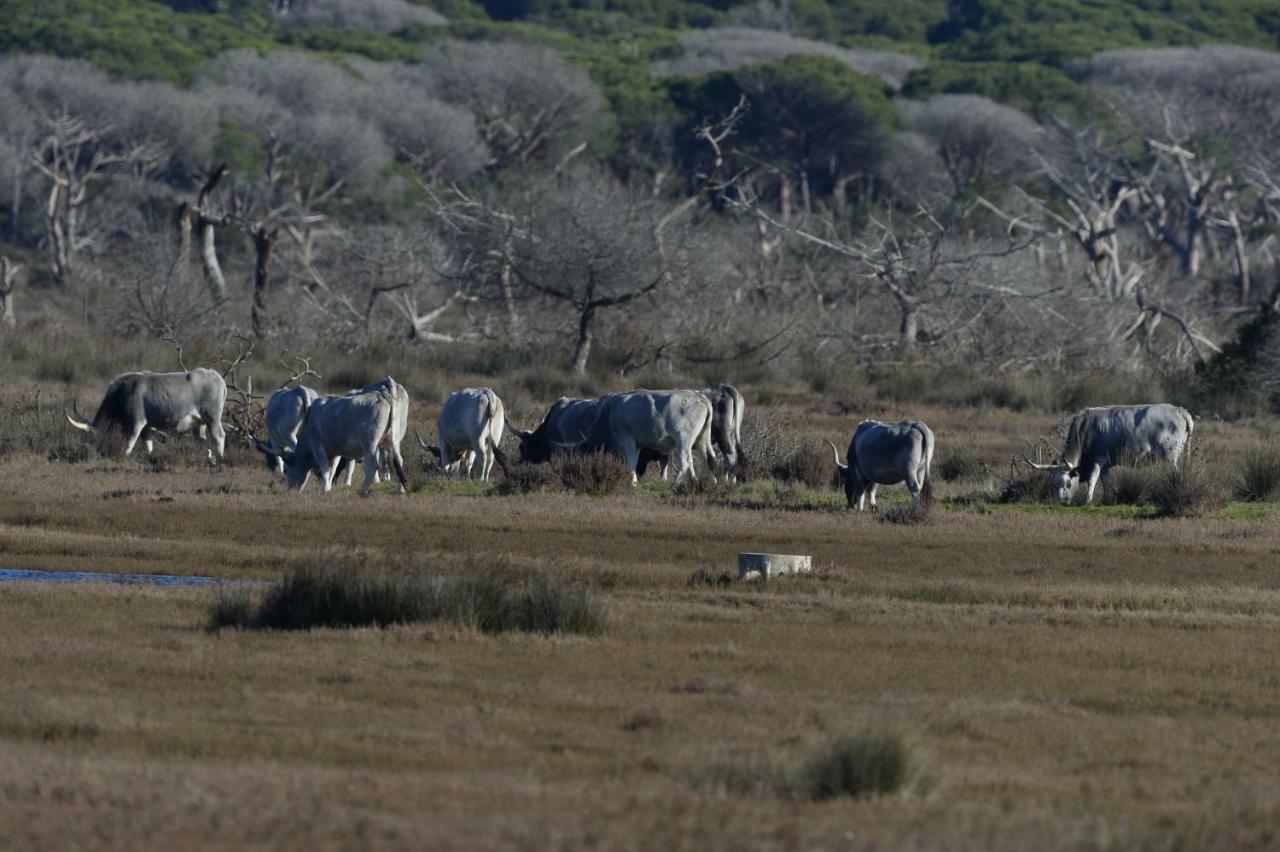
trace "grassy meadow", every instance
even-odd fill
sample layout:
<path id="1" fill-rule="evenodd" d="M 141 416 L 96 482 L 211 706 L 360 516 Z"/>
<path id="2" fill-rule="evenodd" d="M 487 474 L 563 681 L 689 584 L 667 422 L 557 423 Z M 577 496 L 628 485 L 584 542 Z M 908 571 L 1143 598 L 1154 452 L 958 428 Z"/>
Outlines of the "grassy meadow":
<path id="1" fill-rule="evenodd" d="M 1086 508 L 996 501 L 1012 478 L 1008 460 L 1041 435 L 1054 439 L 1062 414 L 976 405 L 852 401 L 842 391 L 747 385 L 749 448 L 832 439 L 843 449 L 858 418 L 918 415 L 937 433 L 936 502 L 923 523 L 886 523 L 903 488 L 881 489 L 882 512 L 857 515 L 823 482 L 777 482 L 761 464 L 742 486 L 673 492 L 651 476 L 636 491 L 596 497 L 561 490 L 503 495 L 499 486 L 449 481 L 427 471 L 412 436 L 404 448 L 414 486 L 410 494 L 289 493 L 238 443 L 217 470 L 199 463 L 186 440 L 170 440 L 152 459 L 101 454 L 58 420 L 70 393 L 90 412 L 103 385 L 95 375 L 58 380 L 32 374 L 0 388 L 0 567 L 173 573 L 273 581 L 301 568 L 340 569 L 356 576 L 549 578 L 588 595 L 608 625 L 602 635 L 481 630 L 441 620 L 377 628 L 296 630 L 209 629 L 220 589 L 0 583 L 0 834 L 16 847 L 363 848 L 1267 849 L 1280 845 L 1280 701 L 1280 517 L 1270 502 L 1240 502 L 1239 471 L 1272 437 L 1270 421 L 1200 422 L 1193 449 L 1223 497 L 1194 517 L 1159 517 L 1144 503 Z M 896 791 L 867 797 L 815 796 L 800 778 L 843 737 L 896 737 L 915 768 Z M 738 551 L 812 553 L 815 574 L 754 584 L 735 580 Z M 428 434 L 445 380 L 413 377 L 413 426 Z M 528 384 L 509 393 L 511 416 L 523 426 L 555 395 Z"/>

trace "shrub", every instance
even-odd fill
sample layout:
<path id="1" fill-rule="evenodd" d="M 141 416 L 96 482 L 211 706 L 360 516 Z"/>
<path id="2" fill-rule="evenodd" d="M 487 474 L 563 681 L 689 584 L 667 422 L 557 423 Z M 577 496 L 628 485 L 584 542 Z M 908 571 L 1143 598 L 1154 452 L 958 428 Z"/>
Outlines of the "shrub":
<path id="1" fill-rule="evenodd" d="M 510 470 L 494 489 L 494 493 L 501 495 L 524 494 L 530 493 L 563 491 L 565 486 L 550 464 L 523 464 L 512 466 Z"/>
<path id="2" fill-rule="evenodd" d="M 77 437 L 69 437 L 54 441 L 47 447 L 46 458 L 50 461 L 56 461 L 72 463 L 81 463 L 89 460 L 96 455 L 93 444 Z"/>
<path id="3" fill-rule="evenodd" d="M 1151 465 L 1141 465 L 1136 467 L 1116 466 L 1109 470 L 1110 487 L 1106 496 L 1111 503 L 1122 505 L 1140 505 L 1149 501 L 1153 479 L 1157 469 Z M 1081 490 L 1087 489 L 1087 481 L 1082 481 Z"/>
<path id="4" fill-rule="evenodd" d="M 829 743 L 806 763 L 801 772 L 800 788 L 804 794 L 815 800 L 825 800 L 841 796 L 859 798 L 896 792 L 909 783 L 917 770 L 912 752 L 900 735 L 888 732 L 869 732 L 859 735 L 839 738 Z"/>
<path id="5" fill-rule="evenodd" d="M 1165 468 L 1152 478 L 1149 498 L 1159 517 L 1198 517 L 1225 506 L 1226 500 L 1218 484 L 1211 480 L 1203 464 L 1198 459 L 1186 458 L 1179 469 Z"/>
<path id="6" fill-rule="evenodd" d="M 1031 503 L 1043 503 L 1056 499 L 1056 493 L 1052 485 L 1052 475 L 1049 471 L 1029 470 L 1020 477 L 1013 471 L 997 498 L 995 502 L 1008 504 Z"/>
<path id="7" fill-rule="evenodd" d="M 528 632 L 602 634 L 607 626 L 604 614 L 585 590 L 567 587 L 552 578 L 535 577 L 521 584 L 491 574 L 474 577 L 359 576 L 351 570 L 308 567 L 291 571 L 256 604 L 242 588 L 224 593 L 213 602 L 208 619 L 211 630 L 226 627 L 290 630 L 379 626 L 418 622 L 446 622 L 491 633 L 518 630 Z"/>
<path id="8" fill-rule="evenodd" d="M 1246 455 L 1242 463 L 1234 489 L 1235 495 L 1238 499 L 1251 502 L 1273 502 L 1280 498 L 1280 450 L 1261 448 Z"/>
<path id="9" fill-rule="evenodd" d="M 601 451 L 590 453 L 571 453 L 555 457 L 551 463 L 551 468 L 564 486 L 575 493 L 583 495 L 600 496 L 619 493 L 630 488 L 632 481 L 632 470 L 625 461 L 612 454 Z"/>
<path id="10" fill-rule="evenodd" d="M 214 630 L 229 627 L 240 627 L 247 626 L 253 618 L 253 600 L 246 589 L 237 589 L 230 591 L 225 591 L 216 598 L 210 610 L 208 623 L 209 629 Z"/>
<path id="11" fill-rule="evenodd" d="M 906 525 L 919 525 L 929 523 L 931 519 L 928 502 L 923 501 L 918 505 L 912 502 L 894 504 L 887 509 L 878 513 L 876 517 L 879 522 Z"/>
<path id="12" fill-rule="evenodd" d="M 772 478 L 784 483 L 796 483 L 817 489 L 831 487 L 834 477 L 835 466 L 830 449 L 826 444 L 807 439 L 796 444 L 788 451 L 779 457 L 770 470 Z"/>
<path id="13" fill-rule="evenodd" d="M 952 482 L 959 479 L 979 476 L 987 470 L 986 465 L 973 447 L 969 445 L 957 445 L 946 448 L 940 455 L 938 466 L 938 472 L 943 481 Z"/>
<path id="14" fill-rule="evenodd" d="M 730 496 L 734 490 L 729 482 L 723 479 L 713 479 L 710 475 L 699 477 L 687 476 L 672 487 L 673 494 L 683 497 L 698 497 L 724 499 Z"/>

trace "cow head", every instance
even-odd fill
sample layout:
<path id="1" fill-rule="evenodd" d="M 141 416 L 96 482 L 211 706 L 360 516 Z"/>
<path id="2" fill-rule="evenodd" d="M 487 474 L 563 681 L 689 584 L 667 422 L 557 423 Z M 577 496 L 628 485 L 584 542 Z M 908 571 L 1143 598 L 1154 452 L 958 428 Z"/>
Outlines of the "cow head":
<path id="1" fill-rule="evenodd" d="M 1052 471 L 1051 486 L 1060 504 L 1068 507 L 1074 500 L 1080 481 L 1080 470 L 1078 466 L 1074 467 L 1062 461 L 1052 464 L 1040 464 L 1033 462 L 1024 456 L 1024 462 L 1032 469 Z"/>
<path id="2" fill-rule="evenodd" d="M 440 447 L 429 445 L 416 430 L 415 437 L 421 448 L 428 455 L 434 457 L 439 465 L 444 466 L 444 461 Z"/>
<path id="3" fill-rule="evenodd" d="M 506 427 L 518 439 L 519 445 L 515 460 L 516 464 L 535 464 L 549 462 L 553 454 L 554 447 L 548 435 L 545 423 L 539 425 L 537 429 L 531 431 L 519 430 L 507 420 Z"/>
<path id="4" fill-rule="evenodd" d="M 299 448 L 279 449 L 272 444 L 254 437 L 253 441 L 256 448 L 264 455 L 269 470 L 279 470 L 282 465 L 287 486 L 292 489 L 299 490 L 304 486 L 311 471 L 312 466 L 309 458 Z"/>

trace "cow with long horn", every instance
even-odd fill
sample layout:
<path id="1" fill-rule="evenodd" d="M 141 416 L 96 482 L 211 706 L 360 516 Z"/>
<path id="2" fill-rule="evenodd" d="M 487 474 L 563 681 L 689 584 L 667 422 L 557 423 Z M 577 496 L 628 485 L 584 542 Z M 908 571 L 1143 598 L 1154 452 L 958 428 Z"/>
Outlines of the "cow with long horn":
<path id="1" fill-rule="evenodd" d="M 130 454 L 141 439 L 149 453 L 153 451 L 153 439 L 167 431 L 192 434 L 197 451 L 207 452 L 211 462 L 221 458 L 225 450 L 225 435 L 222 419 L 227 392 L 225 381 L 217 371 L 205 368 L 196 368 L 186 372 L 162 373 L 143 372 L 122 374 L 111 381 L 92 421 L 85 420 L 73 400 L 72 412 L 66 412 L 67 421 L 77 429 L 92 434 L 118 428 L 126 438 L 125 456 Z M 205 447 L 208 438 L 213 440 L 213 448 Z"/>
<path id="2" fill-rule="evenodd" d="M 594 400 L 560 398 L 549 410 L 538 427 L 530 431 L 510 429 L 521 442 L 516 463 L 549 461 L 552 456 L 567 452 L 609 452 L 625 460 L 633 473 L 633 485 L 641 451 L 650 450 L 659 455 L 674 457 L 677 466 L 675 482 L 679 483 L 685 476 L 697 477 L 693 464 L 694 452 L 704 455 L 714 471 L 716 459 L 711 443 L 712 406 L 705 397 L 694 391 L 658 391 L 636 390 L 606 395 Z"/>
<path id="3" fill-rule="evenodd" d="M 313 472 L 321 479 L 324 492 L 330 491 L 338 466 L 334 461 L 339 458 L 357 458 L 362 460 L 366 471 L 361 493 L 368 492 L 377 475 L 379 449 L 384 448 L 391 466 L 399 480 L 401 493 L 405 492 L 409 484 L 400 450 L 400 443 L 407 428 L 408 394 L 402 386 L 389 377 L 362 390 L 341 396 L 318 397 L 308 408 L 294 449 L 282 449 L 269 442 L 254 438 L 255 445 L 272 463 L 277 456 L 283 461 L 287 485 L 300 491 Z"/>
<path id="4" fill-rule="evenodd" d="M 1086 408 L 1075 414 L 1069 422 L 1064 447 L 1056 462 L 1048 464 L 1034 462 L 1024 456 L 1023 460 L 1031 469 L 1052 471 L 1052 485 L 1061 505 L 1071 505 L 1083 477 L 1089 479 L 1085 505 L 1091 502 L 1097 482 L 1102 479 L 1104 497 L 1110 490 L 1110 468 L 1115 465 L 1133 464 L 1146 458 L 1166 459 L 1176 469 L 1194 430 L 1194 419 L 1184 408 L 1168 404 L 1144 404 Z"/>
<path id="5" fill-rule="evenodd" d="M 868 495 L 872 509 L 876 508 L 876 491 L 878 486 L 906 483 L 914 505 L 919 506 L 922 500 L 930 500 L 932 495 L 930 470 L 934 449 L 934 435 L 925 423 L 917 420 L 905 420 L 893 423 L 865 420 L 858 425 L 849 445 L 846 464 L 840 461 L 838 450 L 833 442 L 827 441 L 833 450 L 836 465 L 842 476 L 848 506 L 863 511 Z"/>
<path id="6" fill-rule="evenodd" d="M 419 435 L 415 434 L 419 444 L 424 451 L 434 456 L 445 470 L 452 473 L 462 472 L 465 477 L 470 478 L 475 459 L 481 459 L 480 480 L 486 482 L 496 461 L 506 472 L 508 465 L 499 447 L 502 438 L 505 420 L 503 403 L 491 388 L 469 388 L 450 394 L 443 407 L 438 422 L 439 447 L 430 445 Z"/>

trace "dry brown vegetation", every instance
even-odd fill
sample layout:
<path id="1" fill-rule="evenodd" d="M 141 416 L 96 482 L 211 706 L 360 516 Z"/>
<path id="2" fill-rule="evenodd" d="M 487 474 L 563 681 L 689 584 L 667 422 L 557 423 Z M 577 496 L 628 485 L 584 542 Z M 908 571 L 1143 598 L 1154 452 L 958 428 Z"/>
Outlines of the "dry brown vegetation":
<path id="1" fill-rule="evenodd" d="M 309 631 L 207 630 L 217 591 L 102 585 L 0 584 L 0 833 L 16 846 L 572 848 L 1271 848 L 1278 842 L 1277 652 L 1280 627 L 1280 522 L 1268 504 L 1232 504 L 1197 517 L 1151 518 L 1149 507 L 1074 508 L 993 503 L 1024 440 L 1055 432 L 1060 415 L 989 408 L 911 408 L 934 427 L 939 448 L 964 447 L 952 481 L 939 481 L 927 524 L 884 523 L 846 511 L 838 491 L 763 480 L 673 494 L 651 475 L 636 493 L 592 497 L 554 490 L 520 495 L 432 476 L 414 494 L 286 493 L 248 451 L 216 471 L 197 463 L 187 441 L 172 441 L 152 460 L 39 452 L 16 427 L 58 437 L 62 387 L 13 384 L 4 390 L 0 488 L 0 566 L 154 572 L 275 580 L 288 571 L 318 565 L 371 577 L 393 574 L 552 580 L 588 592 L 608 617 L 603 636 L 490 633 L 443 623 Z M 929 782 L 871 798 L 801 796 L 806 772 L 866 731 L 883 732 L 928 770 Z M 856 418 L 904 413 L 888 403 L 847 411 L 831 401 L 775 387 L 747 393 L 752 412 L 786 424 L 787 440 L 846 440 Z M 1196 457 L 1236 469 L 1268 436 L 1266 423 L 1204 423 L 1197 430 Z M 743 550 L 813 553 L 814 575 L 750 585 L 720 580 Z M 434 398 L 419 391 L 410 429 L 430 423 Z M 883 488 L 887 511 L 905 495 Z"/>

